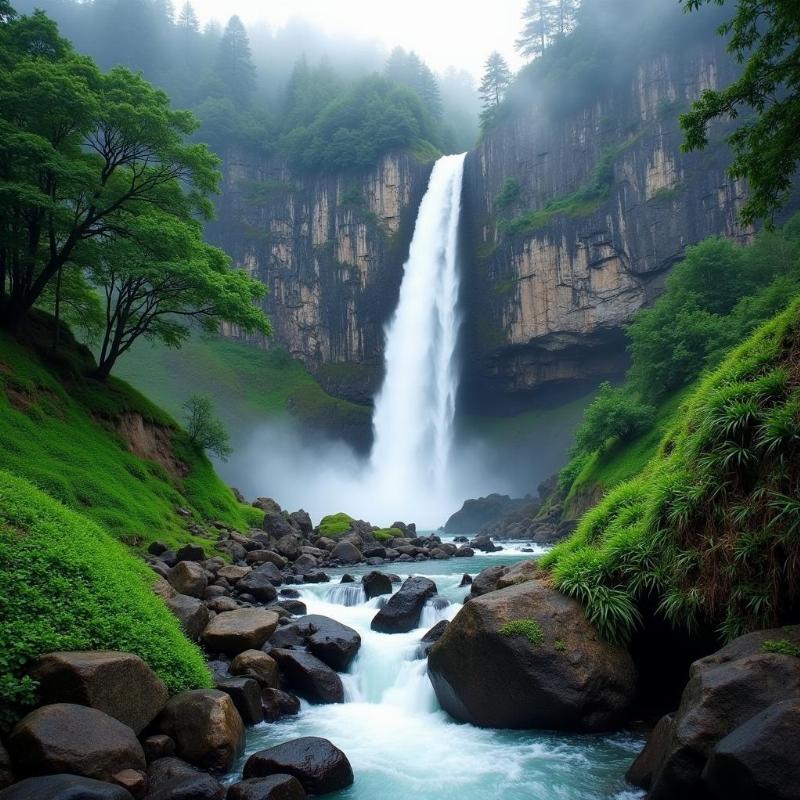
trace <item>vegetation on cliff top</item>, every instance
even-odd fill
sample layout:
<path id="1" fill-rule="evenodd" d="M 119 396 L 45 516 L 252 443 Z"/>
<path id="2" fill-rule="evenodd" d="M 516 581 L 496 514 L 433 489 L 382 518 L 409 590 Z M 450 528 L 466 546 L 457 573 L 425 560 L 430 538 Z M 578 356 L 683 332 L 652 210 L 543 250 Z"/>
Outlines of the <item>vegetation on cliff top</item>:
<path id="1" fill-rule="evenodd" d="M 210 675 L 199 649 L 184 637 L 175 618 L 150 588 L 156 575 L 87 516 L 68 509 L 25 480 L 0 469 L 0 729 L 7 727 L 36 701 L 36 686 L 24 673 L 30 662 L 41 654 L 59 650 L 104 649 L 134 652 L 150 665 L 173 692 L 211 685 Z M 63 472 L 70 472 L 68 460 L 59 463 Z"/>
<path id="2" fill-rule="evenodd" d="M 666 435 L 657 454 L 638 477 L 617 487 L 582 519 L 575 534 L 541 560 L 559 590 L 579 600 L 598 629 L 611 640 L 627 640 L 639 621 L 641 603 L 656 603 L 657 613 L 679 628 L 691 630 L 712 623 L 726 640 L 747 630 L 775 625 L 790 617 L 800 598 L 800 405 L 800 305 L 800 301 L 761 328 L 700 383 L 674 427 Z"/>

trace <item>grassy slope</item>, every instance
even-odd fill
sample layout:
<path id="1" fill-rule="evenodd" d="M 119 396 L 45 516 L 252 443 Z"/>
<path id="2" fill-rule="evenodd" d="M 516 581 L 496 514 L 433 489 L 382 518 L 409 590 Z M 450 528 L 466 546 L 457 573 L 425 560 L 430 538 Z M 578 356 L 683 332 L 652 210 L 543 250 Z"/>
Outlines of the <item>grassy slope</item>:
<path id="1" fill-rule="evenodd" d="M 656 608 L 656 613 L 684 631 L 711 623 L 726 640 L 753 628 L 794 621 L 800 595 L 800 383 L 800 301 L 760 329 L 697 385 L 661 442 L 658 452 L 635 478 L 619 485 L 582 518 L 574 535 L 554 549 L 540 561 L 560 590 L 582 601 L 592 622 L 610 639 L 626 639 L 637 624 L 643 603 Z"/>
<path id="2" fill-rule="evenodd" d="M 89 355 L 73 344 L 65 344 L 65 355 L 56 362 L 48 361 L 0 333 L 0 468 L 25 478 L 45 492 L 105 527 L 113 536 L 134 546 L 143 546 L 157 538 L 173 544 L 194 540 L 186 530 L 187 521 L 176 513 L 177 506 L 189 508 L 198 522 L 218 519 L 241 529 L 258 522 L 257 512 L 236 502 L 229 488 L 219 479 L 207 458 L 196 450 L 170 417 L 122 381 L 112 379 L 105 385 L 83 378 Z M 157 463 L 134 455 L 116 429 L 120 413 L 137 412 L 148 422 L 165 428 L 171 438 L 173 452 L 190 470 L 184 479 L 171 475 Z"/>

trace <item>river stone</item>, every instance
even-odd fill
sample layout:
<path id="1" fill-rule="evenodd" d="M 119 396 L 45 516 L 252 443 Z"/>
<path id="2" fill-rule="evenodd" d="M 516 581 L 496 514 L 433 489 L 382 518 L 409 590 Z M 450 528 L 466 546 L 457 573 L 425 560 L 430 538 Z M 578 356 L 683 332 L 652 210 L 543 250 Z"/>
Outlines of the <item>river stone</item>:
<path id="1" fill-rule="evenodd" d="M 623 720 L 636 695 L 636 671 L 628 651 L 605 642 L 587 620 L 581 606 L 540 581 L 531 581 L 470 600 L 459 612 L 429 653 L 428 670 L 440 705 L 456 719 L 485 727 L 590 731 L 611 730 Z M 526 635 L 500 633 L 504 625 L 521 621 L 531 624 L 543 639 L 532 643 Z"/>
<path id="2" fill-rule="evenodd" d="M 361 638 L 357 631 L 331 618 L 321 615 L 308 615 L 301 618 L 290 627 L 294 628 L 303 640 L 305 645 L 311 653 L 334 670 L 341 672 L 346 671 L 358 652 L 361 644 Z"/>
<path id="3" fill-rule="evenodd" d="M 169 583 L 175 588 L 178 593 L 198 598 L 202 598 L 208 584 L 208 580 L 205 571 L 201 565 L 193 561 L 179 561 L 171 570 L 168 577 Z"/>
<path id="4" fill-rule="evenodd" d="M 418 627 L 422 610 L 427 600 L 437 593 L 436 583 L 426 578 L 417 576 L 407 578 L 399 589 L 376 614 L 371 623 L 372 630 L 385 633 L 406 633 Z"/>
<path id="5" fill-rule="evenodd" d="M 177 758 L 163 758 L 152 763 L 147 771 L 148 792 L 145 800 L 223 800 L 225 793 L 224 787 L 210 775 L 199 771 Z"/>
<path id="6" fill-rule="evenodd" d="M 233 585 L 249 574 L 252 570 L 252 568 L 247 566 L 231 565 L 227 565 L 219 569 L 217 573 L 218 577 L 223 578 Z"/>
<path id="7" fill-rule="evenodd" d="M 477 597 L 496 590 L 498 582 L 505 574 L 508 570 L 508 566 L 498 565 L 486 568 L 477 574 L 472 580 L 470 597 Z"/>
<path id="8" fill-rule="evenodd" d="M 260 648 L 275 631 L 278 624 L 278 614 L 273 611 L 246 608 L 217 614 L 203 632 L 203 640 L 210 649 L 226 653 L 230 655 L 235 655 L 247 650 Z"/>
<path id="9" fill-rule="evenodd" d="M 392 593 L 393 589 L 391 580 L 385 573 L 378 571 L 372 571 L 363 577 L 362 584 L 365 594 L 368 599 Z"/>
<path id="10" fill-rule="evenodd" d="M 254 678 L 262 687 L 278 687 L 278 665 L 272 657 L 260 650 L 250 649 L 238 654 L 231 662 L 229 670 L 232 675 Z"/>
<path id="11" fill-rule="evenodd" d="M 298 779 L 307 793 L 317 795 L 340 790 L 352 785 L 354 778 L 351 766 L 345 754 L 328 740 L 320 737 L 302 737 L 253 754 L 245 764 L 243 774 L 244 779 L 280 774 L 290 774 Z"/>
<path id="12" fill-rule="evenodd" d="M 293 775 L 275 774 L 267 777 L 251 778 L 241 781 L 230 786 L 225 800 L 304 800 L 307 796 L 302 784 Z"/>
<path id="13" fill-rule="evenodd" d="M 276 543 L 275 548 L 278 553 L 282 555 L 290 561 L 295 561 L 301 554 L 301 548 L 303 541 L 301 537 L 295 533 L 293 528 L 287 524 L 288 528 L 288 532 L 280 537 Z"/>
<path id="14" fill-rule="evenodd" d="M 67 773 L 108 781 L 114 774 L 126 769 L 145 769 L 146 764 L 143 750 L 132 729 L 102 711 L 78 704 L 59 703 L 40 707 L 27 715 L 15 726 L 8 740 L 8 746 L 16 772 L 20 775 L 33 775 Z"/>
<path id="15" fill-rule="evenodd" d="M 153 734 L 143 739 L 142 744 L 146 759 L 149 764 L 159 759 L 174 756 L 175 752 L 175 743 L 170 737 L 163 734 Z"/>
<path id="16" fill-rule="evenodd" d="M 299 699 L 294 695 L 276 688 L 266 688 L 262 690 L 262 708 L 264 719 L 268 722 L 274 722 L 286 716 L 293 716 L 299 713 L 301 707 Z"/>
<path id="17" fill-rule="evenodd" d="M 0 792 L 0 800 L 133 800 L 133 796 L 123 787 L 106 782 L 70 774 L 56 774 L 25 779 Z"/>
<path id="18" fill-rule="evenodd" d="M 420 641 L 418 652 L 419 656 L 423 658 L 427 656 L 434 645 L 443 635 L 449 623 L 447 619 L 443 619 L 438 622 L 424 634 Z"/>
<path id="19" fill-rule="evenodd" d="M 453 553 L 453 557 L 460 558 L 474 557 L 474 551 L 471 547 L 467 546 L 461 546 Z"/>
<path id="20" fill-rule="evenodd" d="M 30 671 L 31 677 L 38 682 L 38 696 L 41 704 L 69 703 L 90 706 L 107 714 L 133 729 L 138 734 L 156 717 L 168 700 L 168 692 L 165 685 L 142 659 L 133 654 L 110 651 L 72 651 L 50 653 L 38 659 Z"/>
<path id="21" fill-rule="evenodd" d="M 185 634 L 190 640 L 197 641 L 208 623 L 210 617 L 209 610 L 201 600 L 181 594 L 177 594 L 165 601 L 168 608 L 178 619 Z"/>
<path id="22" fill-rule="evenodd" d="M 228 771 L 244 749 L 245 735 L 243 722 L 230 696 L 218 690 L 199 689 L 180 693 L 170 699 L 155 724 L 158 731 L 171 737 L 175 741 L 177 756 L 199 767 L 221 772 Z"/>
<path id="23" fill-rule="evenodd" d="M 267 564 L 255 569 L 237 583 L 236 588 L 240 594 L 249 594 L 256 600 L 263 603 L 269 603 L 273 601 L 277 598 L 277 592 L 273 578 L 267 572 L 263 571 L 263 566 L 274 566 L 267 561 Z"/>
<path id="24" fill-rule="evenodd" d="M 347 564 L 356 564 L 363 560 L 363 555 L 356 545 L 348 541 L 338 541 L 330 554 L 331 558 L 336 559 L 342 563 Z"/>
<path id="25" fill-rule="evenodd" d="M 230 696 L 245 725 L 249 726 L 259 724 L 264 721 L 261 699 L 261 688 L 256 680 L 246 677 L 230 677 L 217 680 L 215 685 L 217 689 L 224 692 Z"/>
<path id="26" fill-rule="evenodd" d="M 275 648 L 270 653 L 277 662 L 290 688 L 302 697 L 313 703 L 344 703 L 344 690 L 340 677 L 330 667 L 310 653 L 296 650 L 286 650 Z"/>
<path id="27" fill-rule="evenodd" d="M 719 800 L 750 800 L 754 798 L 768 798 L 772 800 L 797 800 L 800 793 L 800 701 L 795 699 L 776 703 L 738 727 L 719 742 L 712 752 L 703 773 L 703 781 L 713 797 Z"/>
<path id="28" fill-rule="evenodd" d="M 281 569 L 287 565 L 287 559 L 272 550 L 264 549 L 256 549 L 247 553 L 245 560 L 249 563 L 261 564 L 266 563 L 273 563 L 277 568 Z"/>

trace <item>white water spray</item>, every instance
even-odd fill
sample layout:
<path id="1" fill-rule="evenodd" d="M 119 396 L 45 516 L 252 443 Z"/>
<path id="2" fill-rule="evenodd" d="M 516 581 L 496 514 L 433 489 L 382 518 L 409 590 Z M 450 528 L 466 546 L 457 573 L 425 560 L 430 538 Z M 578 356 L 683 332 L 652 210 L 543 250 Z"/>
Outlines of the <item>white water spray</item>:
<path id="1" fill-rule="evenodd" d="M 462 154 L 442 157 L 434 166 L 426 193 L 421 203 L 401 286 L 397 309 L 386 330 L 385 364 L 386 372 L 383 386 L 376 399 L 373 423 L 375 438 L 370 464 L 373 479 L 371 489 L 384 498 L 398 498 L 398 512 L 417 514 L 420 506 L 430 509 L 451 509 L 453 500 L 448 495 L 447 477 L 452 440 L 458 373 L 454 360 L 460 322 L 457 307 L 459 284 L 457 260 L 458 230 L 464 158 Z"/>

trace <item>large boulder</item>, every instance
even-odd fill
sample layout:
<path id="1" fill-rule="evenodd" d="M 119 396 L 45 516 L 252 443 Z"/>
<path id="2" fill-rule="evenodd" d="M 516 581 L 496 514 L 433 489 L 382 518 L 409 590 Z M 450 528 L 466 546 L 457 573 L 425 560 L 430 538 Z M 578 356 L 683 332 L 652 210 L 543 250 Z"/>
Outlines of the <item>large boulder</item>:
<path id="1" fill-rule="evenodd" d="M 694 797 L 702 792 L 702 773 L 715 747 L 726 737 L 746 722 L 775 703 L 800 698 L 800 670 L 796 656 L 778 652 L 770 652 L 769 642 L 779 641 L 795 647 L 800 646 L 800 625 L 778 629 L 755 632 L 738 638 L 715 653 L 692 664 L 689 678 L 678 709 L 670 722 L 661 722 L 657 728 L 658 736 L 651 735 L 646 747 L 629 771 L 629 777 L 644 788 L 649 788 L 651 800 L 665 800 L 676 797 Z"/>
<path id="2" fill-rule="evenodd" d="M 429 579 L 418 576 L 406 579 L 400 588 L 377 613 L 371 622 L 372 630 L 387 633 L 403 633 L 418 628 L 423 607 L 427 601 L 437 593 L 437 588 L 435 583 Z"/>
<path id="3" fill-rule="evenodd" d="M 148 792 L 145 800 L 224 800 L 225 788 L 209 774 L 202 772 L 177 758 L 165 757 L 153 762 L 148 769 L 147 776 Z"/>
<path id="4" fill-rule="evenodd" d="M 228 677 L 218 679 L 215 684 L 216 688 L 230 696 L 245 725 L 249 726 L 259 724 L 264 720 L 261 697 L 261 687 L 254 679 L 246 677 Z"/>
<path id="5" fill-rule="evenodd" d="M 636 695 L 636 672 L 631 658 L 625 649 L 606 643 L 589 623 L 580 605 L 537 580 L 487 594 L 465 604 L 430 651 L 427 668 L 441 706 L 457 719 L 486 727 L 599 731 L 611 729 L 623 720 Z"/>
<path id="6" fill-rule="evenodd" d="M 538 567 L 535 561 L 521 561 L 508 568 L 502 575 L 498 577 L 496 584 L 496 589 L 502 589 L 535 579 L 536 575 L 538 571 Z"/>
<path id="7" fill-rule="evenodd" d="M 750 800 L 757 797 L 766 800 L 797 800 L 800 794 L 800 700 L 795 699 L 776 703 L 749 720 L 722 739 L 712 751 L 703 773 L 703 781 L 713 797 L 719 800 Z"/>
<path id="8" fill-rule="evenodd" d="M 44 776 L 28 778 L 19 782 L 0 792 L 0 800 L 133 800 L 133 796 L 125 789 L 117 785 L 103 781 L 69 774 L 56 774 Z"/>
<path id="9" fill-rule="evenodd" d="M 498 589 L 498 582 L 509 570 L 508 566 L 501 565 L 497 565 L 486 568 L 477 574 L 473 579 L 471 584 L 470 597 L 478 597 Z"/>
<path id="10" fill-rule="evenodd" d="M 294 695 L 279 689 L 271 688 L 266 688 L 262 690 L 262 710 L 264 718 L 267 722 L 274 722 L 286 716 L 293 716 L 299 713 L 301 707 L 299 699 Z"/>
<path id="11" fill-rule="evenodd" d="M 279 539 L 287 535 L 294 535 L 296 531 L 287 519 L 281 513 L 273 511 L 266 511 L 265 518 L 262 527 L 267 534 L 277 539 Z"/>
<path id="12" fill-rule="evenodd" d="M 133 729 L 138 734 L 156 717 L 168 700 L 168 692 L 165 685 L 142 659 L 133 654 L 108 651 L 72 651 L 50 653 L 38 659 L 30 671 L 31 677 L 38 682 L 39 701 L 44 704 L 65 703 L 85 705 L 102 711 Z"/>
<path id="13" fill-rule="evenodd" d="M 275 548 L 278 553 L 282 555 L 290 561 L 295 561 L 302 553 L 301 548 L 303 544 L 302 538 L 294 532 L 294 529 L 289 526 L 289 530 L 286 534 L 281 536 L 276 543 Z"/>
<path id="14" fill-rule="evenodd" d="M 275 566 L 267 562 L 267 564 L 255 569 L 243 578 L 237 582 L 236 588 L 239 593 L 250 595 L 258 601 L 262 603 L 269 603 L 275 600 L 277 596 L 277 591 L 273 577 L 267 572 L 263 571 L 263 566 Z"/>
<path id="15" fill-rule="evenodd" d="M 277 774 L 264 777 L 250 778 L 231 785 L 228 790 L 226 800 L 305 800 L 307 794 L 301 783 L 294 776 L 285 774 Z"/>
<path id="16" fill-rule="evenodd" d="M 209 649 L 235 655 L 247 650 L 260 648 L 276 630 L 279 618 L 277 613 L 263 609 L 247 608 L 217 614 L 208 625 L 203 633 L 203 640 Z"/>
<path id="17" fill-rule="evenodd" d="M 275 646 L 288 649 L 306 649 L 331 668 L 337 671 L 345 671 L 353 661 L 360 647 L 361 638 L 357 631 L 331 618 L 320 615 L 308 615 L 302 617 L 292 624 L 283 626 L 276 634 L 271 641 Z"/>
<path id="18" fill-rule="evenodd" d="M 208 583 L 208 580 L 205 572 L 201 565 L 193 561 L 179 561 L 171 570 L 168 577 L 168 581 L 178 593 L 198 598 L 202 598 Z"/>
<path id="19" fill-rule="evenodd" d="M 144 770 L 146 766 L 144 752 L 132 729 L 102 711 L 78 704 L 59 703 L 40 707 L 28 714 L 15 726 L 8 740 L 8 746 L 16 773 L 20 776 L 67 773 L 108 781 L 117 773 L 127 769 Z"/>
<path id="20" fill-rule="evenodd" d="M 289 522 L 301 532 L 305 536 L 309 536 L 312 532 L 313 528 L 313 524 L 309 514 L 302 509 L 289 514 Z"/>
<path id="21" fill-rule="evenodd" d="M 418 652 L 419 657 L 423 658 L 427 656 L 434 645 L 443 635 L 450 621 L 445 619 L 438 622 L 424 634 L 420 641 Z"/>
<path id="22" fill-rule="evenodd" d="M 313 703 L 344 703 L 344 689 L 339 675 L 323 662 L 310 653 L 297 650 L 287 650 L 275 648 L 270 651 L 270 655 L 277 661 L 289 687 L 302 697 Z"/>
<path id="23" fill-rule="evenodd" d="M 368 599 L 392 593 L 393 589 L 391 580 L 387 574 L 379 571 L 372 571 L 363 577 L 362 582 L 362 586 L 365 594 Z"/>
<path id="24" fill-rule="evenodd" d="M 356 564 L 363 560 L 363 555 L 356 545 L 348 541 L 338 541 L 330 554 L 331 558 L 335 559 L 344 564 Z"/>
<path id="25" fill-rule="evenodd" d="M 239 653 L 231 662 L 229 670 L 232 675 L 248 677 L 255 680 L 263 687 L 277 687 L 279 676 L 278 666 L 274 659 L 266 653 L 260 650 L 251 649 Z"/>
<path id="26" fill-rule="evenodd" d="M 202 601 L 196 598 L 181 594 L 177 594 L 164 600 L 169 609 L 177 618 L 185 635 L 192 641 L 197 641 L 208 623 L 210 617 L 209 610 Z"/>
<path id="27" fill-rule="evenodd" d="M 289 774 L 297 778 L 309 794 L 317 795 L 345 789 L 353 783 L 354 778 L 352 768 L 345 754 L 328 740 L 320 737 L 302 737 L 253 754 L 245 764 L 243 774 L 244 779 L 280 774 Z"/>
<path id="28" fill-rule="evenodd" d="M 228 771 L 244 749 L 245 733 L 243 722 L 230 696 L 222 691 L 201 689 L 180 693 L 170 699 L 155 724 L 158 731 L 171 737 L 175 742 L 177 755 L 196 766 L 221 772 Z"/>

